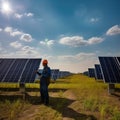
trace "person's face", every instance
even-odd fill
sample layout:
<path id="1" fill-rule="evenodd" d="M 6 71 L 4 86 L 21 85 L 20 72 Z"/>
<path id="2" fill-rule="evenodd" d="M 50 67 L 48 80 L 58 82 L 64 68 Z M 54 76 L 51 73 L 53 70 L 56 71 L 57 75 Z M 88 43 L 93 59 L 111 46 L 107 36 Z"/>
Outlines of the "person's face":
<path id="1" fill-rule="evenodd" d="M 43 63 L 44 68 L 47 64 Z"/>

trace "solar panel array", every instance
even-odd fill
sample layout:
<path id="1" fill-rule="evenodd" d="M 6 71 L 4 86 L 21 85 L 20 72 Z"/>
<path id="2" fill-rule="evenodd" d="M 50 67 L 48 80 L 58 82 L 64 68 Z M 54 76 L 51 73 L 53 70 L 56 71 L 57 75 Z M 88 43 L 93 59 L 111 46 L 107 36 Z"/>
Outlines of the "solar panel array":
<path id="1" fill-rule="evenodd" d="M 84 75 L 88 76 L 89 75 L 88 71 L 83 72 Z"/>
<path id="2" fill-rule="evenodd" d="M 95 77 L 95 69 L 93 68 L 88 68 L 88 71 L 89 77 Z"/>
<path id="3" fill-rule="evenodd" d="M 30 83 L 34 82 L 35 77 L 36 75 L 35 71 L 38 69 L 39 65 L 40 65 L 41 59 L 28 59 L 20 58 L 12 59 L 2 58 L 4 59 L 0 59 L 0 82 L 21 82 Z"/>
<path id="4" fill-rule="evenodd" d="M 103 79 L 101 68 L 102 67 L 98 64 L 95 64 L 95 78 L 97 79 L 101 79 L 99 80 Z"/>
<path id="5" fill-rule="evenodd" d="M 60 69 L 52 69 L 51 72 L 51 79 L 56 80 L 58 78 L 59 70 Z"/>
<path id="6" fill-rule="evenodd" d="M 59 71 L 59 78 L 65 77 L 70 75 L 72 74 L 68 71 Z"/>
<path id="7" fill-rule="evenodd" d="M 107 83 L 120 83 L 120 57 L 99 57 L 99 59 L 101 66 L 104 78 L 104 81 Z"/>

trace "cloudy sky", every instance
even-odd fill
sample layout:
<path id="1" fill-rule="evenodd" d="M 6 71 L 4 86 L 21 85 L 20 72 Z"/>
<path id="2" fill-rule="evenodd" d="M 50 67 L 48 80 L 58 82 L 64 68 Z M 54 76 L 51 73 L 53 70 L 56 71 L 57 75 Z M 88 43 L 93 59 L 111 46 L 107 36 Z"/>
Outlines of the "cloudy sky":
<path id="1" fill-rule="evenodd" d="M 94 63 L 99 63 L 98 56 L 120 56 L 120 0 L 0 0 L 0 58 L 25 58 L 40 58 L 49 60 L 49 66 L 52 68 L 58 68 L 61 70 L 65 70 L 73 72 L 81 72 L 86 71 L 88 67 L 94 67 Z"/>

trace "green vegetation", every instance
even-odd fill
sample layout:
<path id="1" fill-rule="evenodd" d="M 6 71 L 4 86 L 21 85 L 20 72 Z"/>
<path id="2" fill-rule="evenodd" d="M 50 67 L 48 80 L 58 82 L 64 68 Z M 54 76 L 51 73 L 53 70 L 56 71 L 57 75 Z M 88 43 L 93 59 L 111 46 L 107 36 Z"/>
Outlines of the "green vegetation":
<path id="1" fill-rule="evenodd" d="M 10 97 L 3 95 L 3 94 L 2 90 L 0 96 L 3 99 L 0 99 L 0 120 L 27 120 L 25 119 L 34 120 L 62 120 L 63 118 L 67 119 L 78 120 L 97 120 L 95 119 L 102 120 L 120 120 L 120 108 L 119 99 L 120 93 L 116 92 L 117 96 L 111 95 L 108 94 L 108 90 L 107 85 L 101 81 L 97 82 L 94 78 L 90 78 L 86 76 L 84 76 L 80 74 L 77 74 L 70 76 L 63 79 L 58 79 L 55 83 L 51 83 L 49 86 L 50 102 L 50 107 L 46 106 L 39 103 L 40 99 L 39 96 L 39 92 L 35 92 L 35 91 L 27 93 L 26 101 L 22 100 L 18 97 L 14 97 L 8 96 Z M 0 88 L 19 88 L 19 84 L 12 84 L 0 83 Z M 39 83 L 36 83 L 32 84 L 26 84 L 26 88 L 37 88 L 39 91 Z M 117 88 L 120 88 L 120 85 L 116 85 Z"/>
<path id="2" fill-rule="evenodd" d="M 23 104 L 25 103 L 21 100 L 16 100 L 11 102 L 10 100 L 4 100 L 6 101 L 1 101 L 0 104 L 0 120 L 8 119 L 9 120 L 16 120 L 19 114 L 17 114 L 22 112 L 20 111 L 23 111 L 31 105 L 28 103 Z"/>

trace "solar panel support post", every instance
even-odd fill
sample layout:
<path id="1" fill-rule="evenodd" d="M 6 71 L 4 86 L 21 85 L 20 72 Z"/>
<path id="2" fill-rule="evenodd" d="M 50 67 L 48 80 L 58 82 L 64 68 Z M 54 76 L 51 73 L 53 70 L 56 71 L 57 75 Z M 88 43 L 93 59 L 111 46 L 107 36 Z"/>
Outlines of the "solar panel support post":
<path id="1" fill-rule="evenodd" d="M 113 94 L 115 91 L 115 84 L 108 84 L 108 90 L 109 94 Z"/>
<path id="2" fill-rule="evenodd" d="M 22 94 L 23 96 L 23 100 L 25 100 L 25 83 L 24 82 L 20 82 L 19 85 L 19 90 Z"/>

